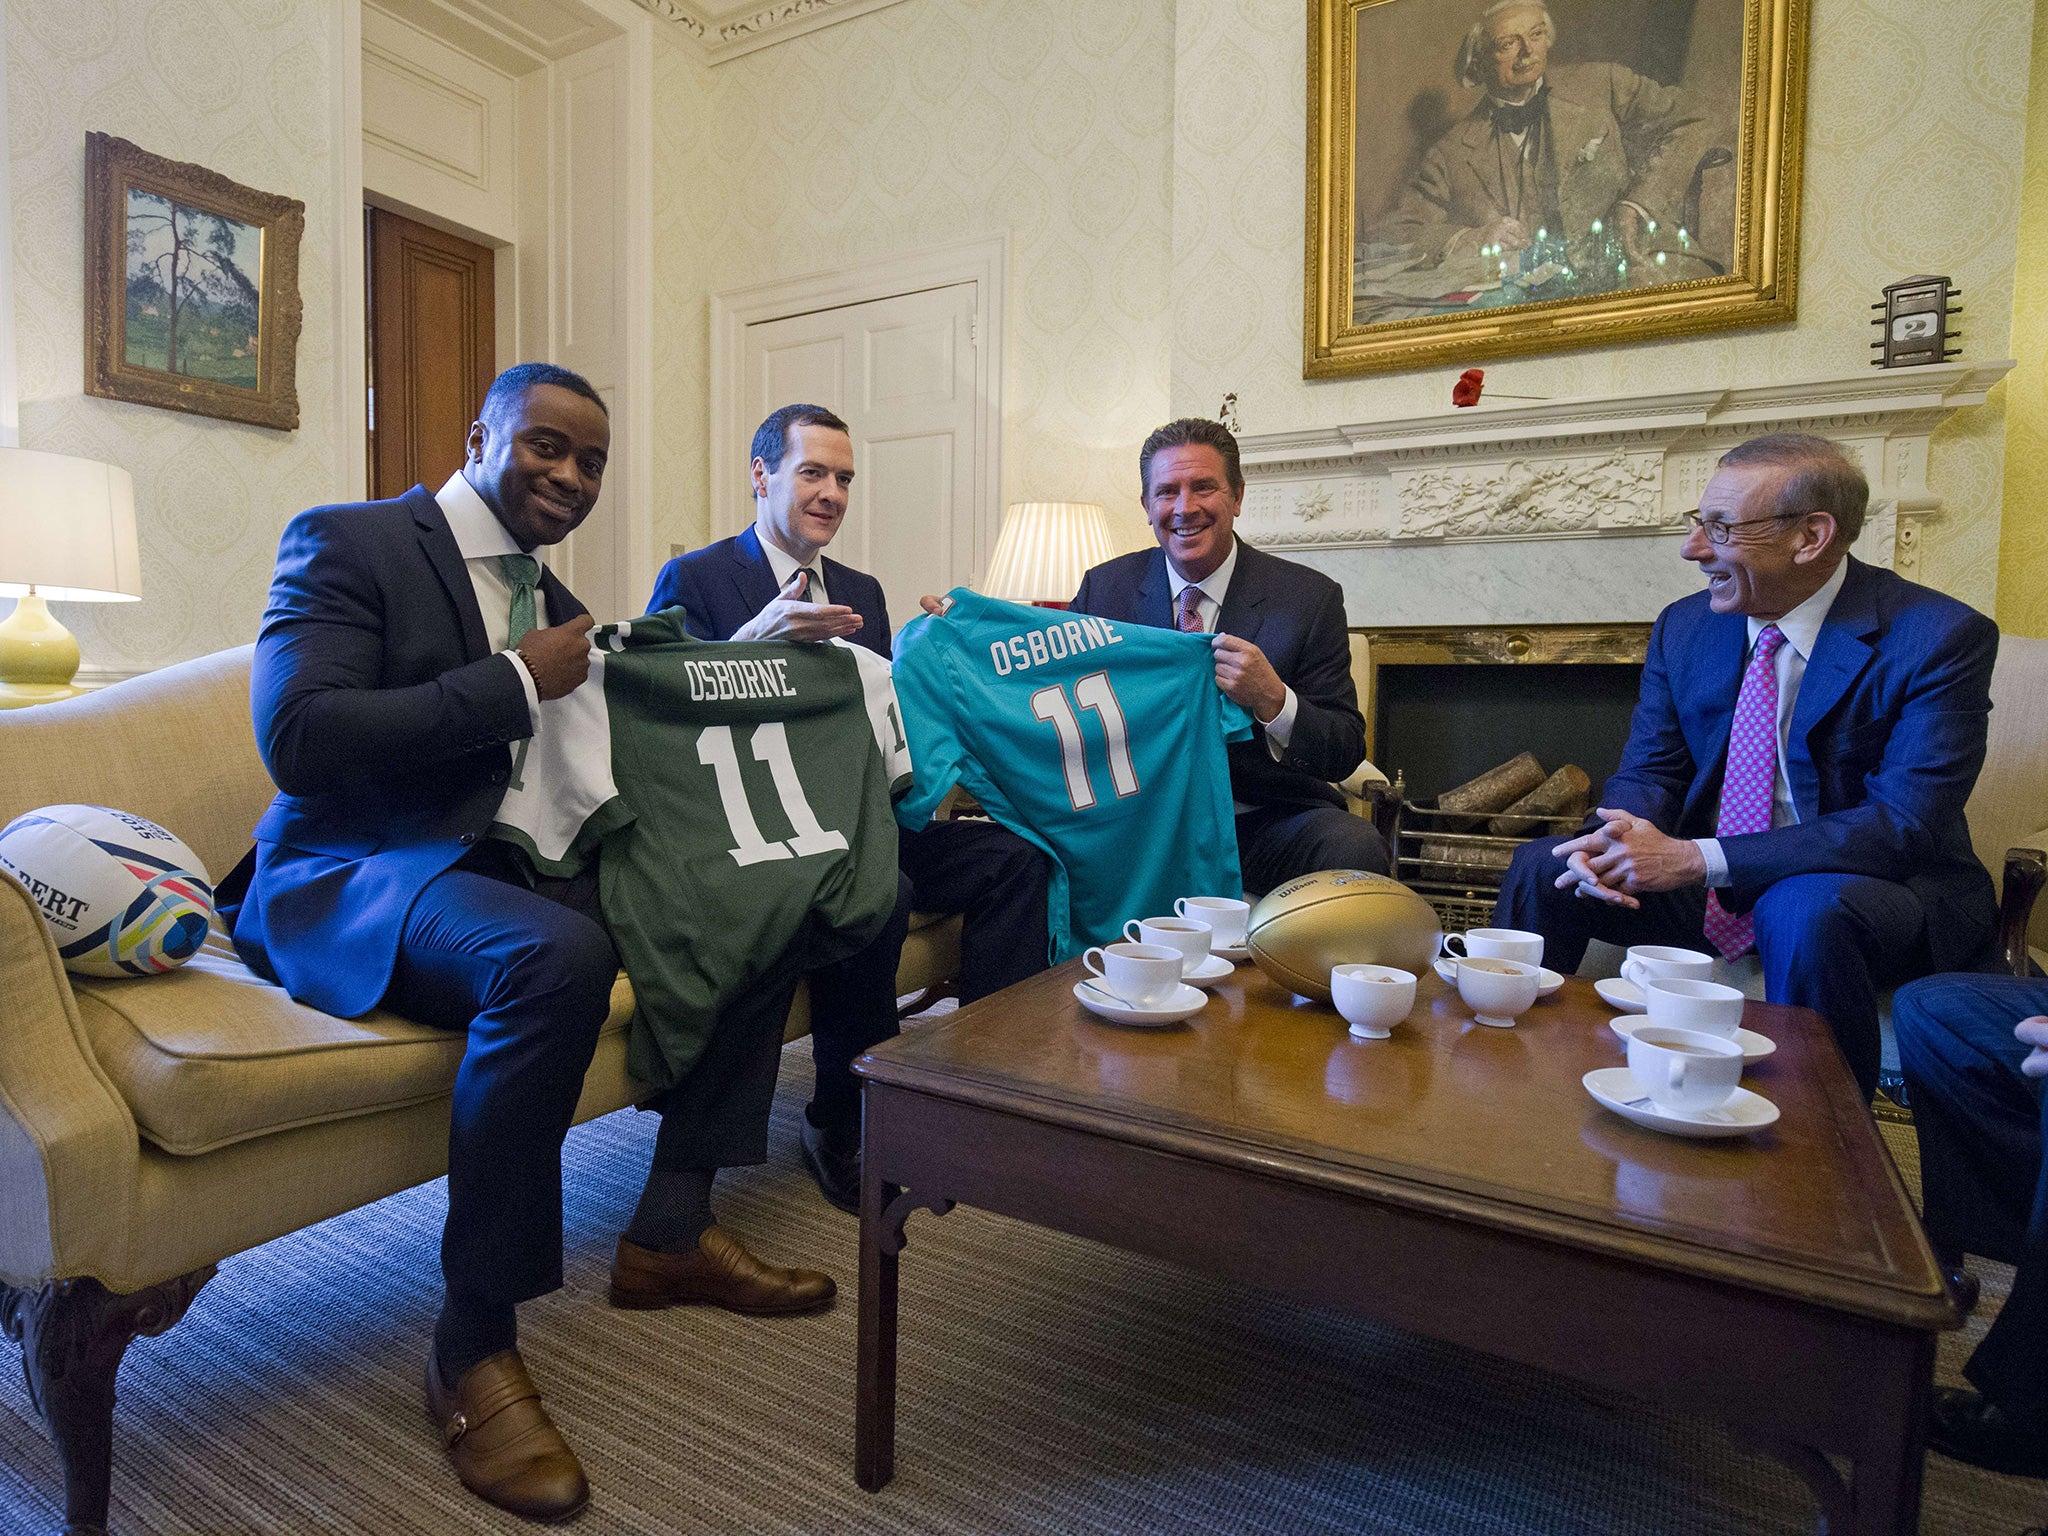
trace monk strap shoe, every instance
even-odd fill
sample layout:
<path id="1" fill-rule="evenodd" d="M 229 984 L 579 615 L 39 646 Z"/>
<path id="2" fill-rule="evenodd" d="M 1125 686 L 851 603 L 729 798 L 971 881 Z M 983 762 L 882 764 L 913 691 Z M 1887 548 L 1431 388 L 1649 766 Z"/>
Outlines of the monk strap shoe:
<path id="1" fill-rule="evenodd" d="M 528 1519 L 552 1522 L 569 1520 L 589 1503 L 589 1485 L 579 1461 L 547 1415 L 517 1350 L 493 1354 L 466 1371 L 452 1389 L 442 1380 L 438 1364 L 430 1352 L 425 1379 L 426 1406 L 463 1484 L 489 1503 Z"/>

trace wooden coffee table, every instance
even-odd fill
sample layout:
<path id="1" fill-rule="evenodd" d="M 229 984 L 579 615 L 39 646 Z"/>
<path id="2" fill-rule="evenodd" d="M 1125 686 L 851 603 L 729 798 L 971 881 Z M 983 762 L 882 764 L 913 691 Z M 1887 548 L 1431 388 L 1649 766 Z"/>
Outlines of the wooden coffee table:
<path id="1" fill-rule="evenodd" d="M 1247 964 L 1186 1025 L 1143 1031 L 1100 1023 L 1071 997 L 1078 964 L 1050 971 L 886 1044 L 855 1066 L 866 1080 L 856 1470 L 861 1487 L 879 1490 L 893 1475 L 899 1257 L 910 1212 L 963 1203 L 1206 1270 L 1691 1412 L 1715 1414 L 1795 1469 L 1813 1490 L 1832 1536 L 1915 1531 L 1935 1333 L 1960 1321 L 1898 1176 L 1822 1020 L 1807 1010 L 1750 1004 L 1744 1023 L 1779 1044 L 1744 1080 L 1783 1111 L 1775 1127 L 1736 1141 L 1683 1141 L 1638 1128 L 1594 1104 L 1579 1082 L 1585 1071 L 1623 1063 L 1605 1005 L 1577 978 L 1506 1031 L 1481 1026 L 1433 974 L 1422 978 L 1415 1010 L 1389 1041 L 1354 1042 L 1331 1007 L 1298 1001 Z"/>

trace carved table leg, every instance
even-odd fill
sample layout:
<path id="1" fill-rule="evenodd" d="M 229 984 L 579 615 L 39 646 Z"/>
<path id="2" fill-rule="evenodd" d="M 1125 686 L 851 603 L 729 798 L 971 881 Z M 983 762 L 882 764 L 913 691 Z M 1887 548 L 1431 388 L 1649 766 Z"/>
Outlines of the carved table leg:
<path id="1" fill-rule="evenodd" d="M 903 1226 L 914 1209 L 926 1208 L 941 1216 L 953 1208 L 953 1202 L 898 1189 L 882 1181 L 874 1157 L 864 1158 L 861 1224 L 856 1431 L 856 1478 L 861 1489 L 877 1492 L 893 1477 L 896 1382 L 899 1254 L 905 1245 Z"/>
<path id="2" fill-rule="evenodd" d="M 159 1335 L 178 1321 L 216 1268 L 209 1266 L 133 1293 L 115 1294 L 93 1278 L 63 1279 L 30 1289 L 0 1286 L 0 1330 L 23 1347 L 23 1373 L 29 1394 L 57 1450 L 64 1477 L 66 1536 L 97 1536 L 105 1531 L 110 1497 L 112 1421 L 118 1369 L 127 1348 L 137 1335 Z"/>

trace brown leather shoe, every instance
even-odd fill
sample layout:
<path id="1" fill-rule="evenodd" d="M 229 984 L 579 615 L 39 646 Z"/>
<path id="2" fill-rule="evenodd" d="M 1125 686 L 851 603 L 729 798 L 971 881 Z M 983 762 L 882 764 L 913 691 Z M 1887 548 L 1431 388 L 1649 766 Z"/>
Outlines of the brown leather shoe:
<path id="1" fill-rule="evenodd" d="M 696 1252 L 669 1254 L 648 1249 L 620 1237 L 611 1273 L 609 1297 L 612 1306 L 631 1309 L 655 1309 L 682 1304 L 706 1304 L 749 1315 L 788 1315 L 819 1311 L 831 1306 L 837 1291 L 834 1281 L 823 1272 L 766 1265 L 715 1224 L 701 1235 Z"/>
<path id="2" fill-rule="evenodd" d="M 582 1511 L 589 1501 L 589 1485 L 580 1463 L 546 1413 L 517 1350 L 491 1355 L 465 1372 L 452 1390 L 442 1381 L 438 1364 L 430 1350 L 425 1380 L 426 1405 L 463 1484 L 491 1504 L 531 1520 L 564 1522 Z"/>

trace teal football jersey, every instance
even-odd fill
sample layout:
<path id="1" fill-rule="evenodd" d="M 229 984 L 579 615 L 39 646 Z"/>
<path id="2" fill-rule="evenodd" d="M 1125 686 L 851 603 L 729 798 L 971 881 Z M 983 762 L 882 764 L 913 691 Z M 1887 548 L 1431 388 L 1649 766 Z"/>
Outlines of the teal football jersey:
<path id="1" fill-rule="evenodd" d="M 922 617 L 905 626 L 896 639 L 894 681 L 914 764 L 912 791 L 897 803 L 898 820 L 913 830 L 925 824 L 957 781 L 973 794 L 994 819 L 1050 854 L 1053 864 L 1048 914 L 1053 961 L 1069 958 L 1085 945 L 1120 939 L 1124 921 L 1170 913 L 1175 897 L 1200 894 L 1239 896 L 1241 883 L 1225 743 L 1250 737 L 1251 717 L 1216 688 L 1210 637 L 996 601 L 960 588 L 945 617 Z"/>

